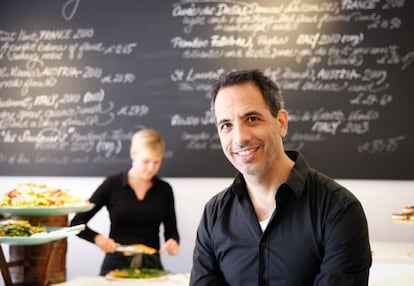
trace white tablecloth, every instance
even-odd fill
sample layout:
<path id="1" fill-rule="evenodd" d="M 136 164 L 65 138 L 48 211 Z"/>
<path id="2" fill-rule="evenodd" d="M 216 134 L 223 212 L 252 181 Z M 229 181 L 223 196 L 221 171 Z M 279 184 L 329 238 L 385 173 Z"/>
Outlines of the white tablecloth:
<path id="1" fill-rule="evenodd" d="M 371 245 L 373 253 L 373 264 L 370 270 L 369 286 L 414 286 L 414 243 L 403 243 L 381 242 L 372 242 Z"/>
<path id="2" fill-rule="evenodd" d="M 189 286 L 189 274 L 175 274 L 169 276 L 158 279 L 147 279 L 149 280 L 131 279 L 109 280 L 103 277 L 89 276 L 80 276 L 68 281 L 52 285 L 57 286 L 104 286 L 108 285 L 113 286 L 133 285 L 140 286 Z"/>
<path id="3" fill-rule="evenodd" d="M 373 264 L 370 270 L 369 286 L 414 286 L 414 243 L 400 243 L 378 242 L 372 242 L 371 245 L 373 252 Z M 110 285 L 114 286 L 120 285 L 155 286 L 189 286 L 189 274 L 175 274 L 167 276 L 165 280 L 153 281 L 109 281 L 102 277 L 81 276 L 63 283 L 55 284 L 55 286 L 103 286 Z"/>

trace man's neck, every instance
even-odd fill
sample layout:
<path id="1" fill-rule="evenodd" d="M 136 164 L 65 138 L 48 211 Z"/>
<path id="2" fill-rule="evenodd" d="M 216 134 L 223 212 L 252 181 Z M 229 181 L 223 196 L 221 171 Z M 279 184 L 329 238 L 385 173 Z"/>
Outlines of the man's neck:
<path id="1" fill-rule="evenodd" d="M 290 158 L 286 156 L 279 164 L 275 164 L 274 168 L 268 172 L 263 177 L 253 176 L 245 176 L 246 185 L 248 193 L 253 205 L 257 217 L 259 221 L 263 220 L 270 216 L 276 209 L 276 194 L 280 186 L 287 181 L 294 166 L 294 162 Z"/>

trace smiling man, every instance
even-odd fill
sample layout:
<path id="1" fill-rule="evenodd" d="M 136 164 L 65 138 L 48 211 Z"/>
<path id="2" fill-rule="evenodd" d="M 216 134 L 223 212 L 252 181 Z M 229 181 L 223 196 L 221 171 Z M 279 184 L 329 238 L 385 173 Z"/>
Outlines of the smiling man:
<path id="1" fill-rule="evenodd" d="M 284 109 L 282 97 L 276 84 L 258 70 L 232 71 L 220 77 L 213 86 L 211 106 L 216 119 L 217 129 L 224 154 L 239 172 L 231 185 L 211 199 L 206 205 L 197 231 L 190 285 L 276 285 L 280 286 L 311 285 L 339 286 L 344 285 L 368 285 L 369 269 L 372 262 L 366 218 L 361 204 L 352 193 L 325 175 L 311 168 L 300 152 L 284 151 L 283 140 L 288 130 L 288 112 Z"/>

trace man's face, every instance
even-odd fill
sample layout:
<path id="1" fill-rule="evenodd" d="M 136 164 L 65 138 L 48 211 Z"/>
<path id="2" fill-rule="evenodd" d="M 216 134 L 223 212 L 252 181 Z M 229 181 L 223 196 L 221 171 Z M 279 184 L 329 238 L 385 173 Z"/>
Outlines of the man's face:
<path id="1" fill-rule="evenodd" d="M 286 136 L 287 126 L 287 113 L 285 109 L 280 110 L 277 118 L 273 117 L 262 96 L 260 89 L 256 87 L 253 83 L 248 82 L 242 84 L 226 87 L 219 90 L 214 105 L 218 131 L 223 151 L 230 162 L 244 175 L 263 176 L 267 174 L 273 166 L 283 151 L 282 137 Z"/>

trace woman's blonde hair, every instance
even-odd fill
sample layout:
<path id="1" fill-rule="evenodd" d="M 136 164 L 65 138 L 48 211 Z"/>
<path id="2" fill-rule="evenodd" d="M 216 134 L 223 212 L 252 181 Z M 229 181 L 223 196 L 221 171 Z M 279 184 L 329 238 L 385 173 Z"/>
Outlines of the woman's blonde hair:
<path id="1" fill-rule="evenodd" d="M 133 134 L 131 141 L 130 153 L 136 152 L 143 148 L 148 151 L 149 151 L 154 155 L 163 155 L 165 151 L 165 143 L 160 133 L 153 129 L 143 129 Z"/>

